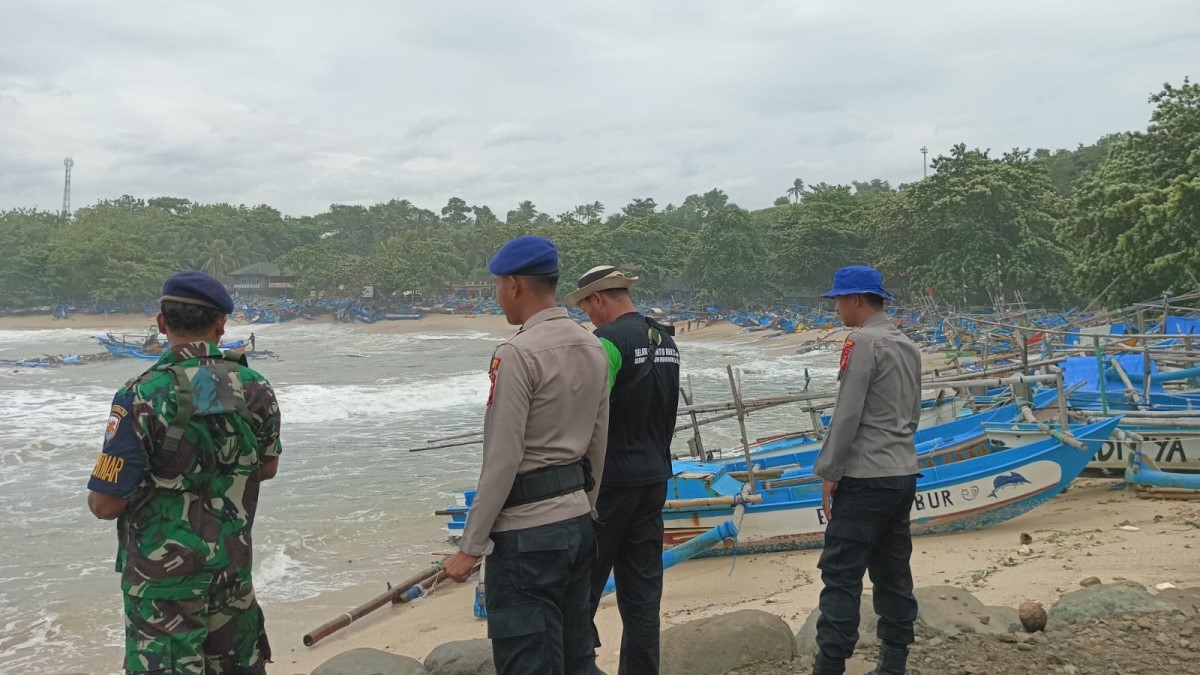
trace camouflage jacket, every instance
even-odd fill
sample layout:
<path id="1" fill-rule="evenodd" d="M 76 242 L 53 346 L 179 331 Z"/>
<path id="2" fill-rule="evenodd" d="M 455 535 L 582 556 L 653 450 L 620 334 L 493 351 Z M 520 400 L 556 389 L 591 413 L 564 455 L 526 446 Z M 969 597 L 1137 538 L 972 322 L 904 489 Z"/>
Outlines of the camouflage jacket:
<path id="1" fill-rule="evenodd" d="M 117 571 L 122 573 L 123 591 L 138 597 L 180 600 L 204 596 L 213 580 L 249 583 L 251 576 L 251 534 L 260 488 L 258 470 L 264 459 L 280 454 L 280 415 L 275 395 L 266 379 L 246 365 L 244 358 L 224 357 L 214 344 L 199 342 L 173 347 L 150 369 L 125 385 L 115 396 L 105 435 L 104 447 L 88 483 L 89 490 L 130 500 L 118 523 Z"/>

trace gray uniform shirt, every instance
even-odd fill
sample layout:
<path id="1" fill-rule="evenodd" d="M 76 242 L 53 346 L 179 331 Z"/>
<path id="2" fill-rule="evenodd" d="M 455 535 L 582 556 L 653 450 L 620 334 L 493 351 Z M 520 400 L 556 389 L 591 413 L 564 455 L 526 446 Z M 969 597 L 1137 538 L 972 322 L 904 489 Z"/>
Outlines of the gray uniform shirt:
<path id="1" fill-rule="evenodd" d="M 913 435 L 919 424 L 921 408 L 921 358 L 918 348 L 882 314 L 877 314 L 847 337 L 839 373 L 840 385 L 832 418 L 822 449 L 815 463 L 814 474 L 826 480 L 837 481 L 846 476 L 861 478 L 914 475 L 918 472 Z"/>
<path id="2" fill-rule="evenodd" d="M 515 335 L 496 349 L 489 371 L 492 382 L 484 424 L 483 462 L 476 496 L 472 504 L 459 547 L 465 553 L 476 557 L 491 552 L 490 533 L 546 525 L 592 512 L 604 468 L 609 409 L 607 356 L 597 337 L 570 319 L 565 309 L 557 307 L 540 312 L 529 319 Z M 585 457 L 590 460 L 596 487 L 589 493 L 577 492 L 528 504 L 503 509 L 517 474 L 552 465 L 568 465 Z"/>

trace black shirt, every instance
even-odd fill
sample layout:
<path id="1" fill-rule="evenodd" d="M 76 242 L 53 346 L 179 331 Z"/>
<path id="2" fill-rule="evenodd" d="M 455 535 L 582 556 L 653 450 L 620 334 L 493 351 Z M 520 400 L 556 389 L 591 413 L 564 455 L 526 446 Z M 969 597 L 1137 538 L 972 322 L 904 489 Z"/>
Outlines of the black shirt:
<path id="1" fill-rule="evenodd" d="M 667 481 L 672 476 L 670 446 L 675 429 L 680 389 L 680 364 L 678 351 L 672 336 L 673 330 L 635 312 L 629 312 L 595 331 L 608 355 L 610 367 L 610 403 L 609 430 L 604 472 L 601 486 L 640 486 Z"/>

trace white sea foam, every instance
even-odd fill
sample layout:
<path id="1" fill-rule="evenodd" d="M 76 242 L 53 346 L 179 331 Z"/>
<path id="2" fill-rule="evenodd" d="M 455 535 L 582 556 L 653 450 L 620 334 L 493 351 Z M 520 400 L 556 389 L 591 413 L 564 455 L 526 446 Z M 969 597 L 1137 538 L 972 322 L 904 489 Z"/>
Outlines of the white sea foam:
<path id="1" fill-rule="evenodd" d="M 270 550 L 258 553 L 258 560 L 254 574 L 255 593 L 261 598 L 267 601 L 298 601 L 312 598 L 331 588 L 317 580 L 318 569 L 289 555 L 288 546 L 278 546 Z"/>
<path id="2" fill-rule="evenodd" d="M 287 385 L 279 387 L 277 393 L 288 424 L 304 425 L 321 424 L 343 420 L 394 421 L 397 414 L 449 409 L 467 405 L 483 405 L 486 401 L 489 382 L 485 372 L 455 374 L 438 379 L 419 380 L 393 384 L 353 385 Z"/>

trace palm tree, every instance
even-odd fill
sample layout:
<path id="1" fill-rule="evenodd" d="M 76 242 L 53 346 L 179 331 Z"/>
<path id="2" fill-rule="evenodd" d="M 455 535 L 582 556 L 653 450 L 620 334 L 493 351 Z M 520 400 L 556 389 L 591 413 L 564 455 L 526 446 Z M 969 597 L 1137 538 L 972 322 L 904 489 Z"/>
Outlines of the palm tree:
<path id="1" fill-rule="evenodd" d="M 226 275 L 239 266 L 235 250 L 229 243 L 222 239 L 214 239 L 203 243 L 194 262 L 199 270 L 218 277 Z"/>
<path id="2" fill-rule="evenodd" d="M 793 198 L 793 203 L 797 203 L 804 192 L 805 188 L 804 181 L 800 178 L 796 178 L 791 188 L 787 189 L 786 193 Z"/>

